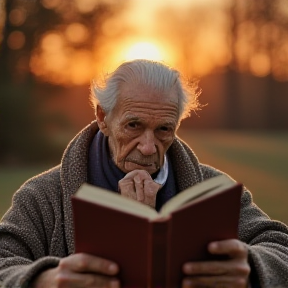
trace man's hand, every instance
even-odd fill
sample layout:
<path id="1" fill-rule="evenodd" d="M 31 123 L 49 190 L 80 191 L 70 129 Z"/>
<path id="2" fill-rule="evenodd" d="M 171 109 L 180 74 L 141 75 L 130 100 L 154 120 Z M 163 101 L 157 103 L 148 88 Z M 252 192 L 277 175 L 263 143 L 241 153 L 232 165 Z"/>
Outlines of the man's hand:
<path id="1" fill-rule="evenodd" d="M 119 270 L 118 266 L 114 262 L 90 255 L 81 253 L 77 254 L 74 254 L 60 260 L 59 264 L 56 268 L 49 269 L 41 273 L 32 283 L 32 288 L 67 288 L 71 287 L 76 288 L 87 288 L 91 287 L 95 288 L 99 287 L 104 288 L 120 288 L 120 281 L 115 276 Z"/>
<path id="2" fill-rule="evenodd" d="M 183 264 L 183 272 L 188 276 L 184 278 L 182 288 L 202 287 L 225 288 L 247 288 L 250 271 L 250 267 L 248 263 L 248 251 L 244 243 L 235 239 L 213 242 L 208 245 L 208 249 L 211 254 L 226 255 L 230 258 L 228 260 L 218 261 L 194 262 Z"/>
<path id="3" fill-rule="evenodd" d="M 155 208 L 156 203 L 156 199 L 157 193 L 161 187 L 161 185 L 153 181 L 152 177 L 147 171 L 143 170 L 135 170 L 126 174 L 124 178 L 120 180 L 118 184 L 120 193 L 124 196 L 138 201 Z"/>

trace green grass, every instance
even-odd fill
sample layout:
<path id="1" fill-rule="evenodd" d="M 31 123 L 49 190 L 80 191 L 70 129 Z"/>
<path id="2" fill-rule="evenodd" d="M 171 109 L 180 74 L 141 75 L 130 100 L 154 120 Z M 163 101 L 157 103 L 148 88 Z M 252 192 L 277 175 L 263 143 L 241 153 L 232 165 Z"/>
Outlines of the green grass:
<path id="1" fill-rule="evenodd" d="M 211 165 L 227 173 L 238 181 L 243 183 L 251 192 L 253 196 L 254 202 L 272 218 L 283 221 L 288 224 L 288 212 L 287 208 L 288 198 L 288 132 L 268 133 L 263 132 L 215 131 L 200 131 L 180 130 L 178 135 L 187 142 L 191 146 L 201 162 Z"/>
<path id="2" fill-rule="evenodd" d="M 288 223 L 288 212 L 287 208 L 288 200 L 288 132 L 270 133 L 261 132 L 219 131 L 194 131 L 186 129 L 181 129 L 178 134 L 183 139 L 192 147 L 201 162 L 211 165 L 227 173 L 239 182 L 243 182 L 246 187 L 252 192 L 255 203 L 271 217 Z M 0 167 L 0 218 L 11 204 L 12 194 L 29 178 L 51 167 L 26 167 L 10 168 Z"/>
<path id="3" fill-rule="evenodd" d="M 7 168 L 3 167 L 0 167 L 0 200 L 1 198 L 0 205 L 0 219 L 11 205 L 13 193 L 27 180 L 33 176 L 40 173 L 49 168 L 49 167 L 40 166 L 34 167 L 28 167 L 11 167 Z"/>

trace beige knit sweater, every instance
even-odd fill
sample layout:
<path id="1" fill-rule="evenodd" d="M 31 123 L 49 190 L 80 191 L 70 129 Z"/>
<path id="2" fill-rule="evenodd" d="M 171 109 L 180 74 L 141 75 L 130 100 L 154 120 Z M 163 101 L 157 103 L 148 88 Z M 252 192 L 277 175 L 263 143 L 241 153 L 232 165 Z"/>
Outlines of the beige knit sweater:
<path id="1" fill-rule="evenodd" d="M 57 266 L 59 259 L 74 252 L 72 213 L 70 198 L 87 178 L 88 147 L 98 128 L 95 121 L 79 133 L 71 142 L 65 151 L 60 165 L 29 180 L 14 194 L 12 206 L 4 216 L 0 225 L 0 287 L 28 287 L 32 278 L 44 269 Z M 242 197 L 242 207 L 239 228 L 239 239 L 246 243 L 249 249 L 249 260 L 252 268 L 251 277 L 252 287 L 271 288 L 288 287 L 288 228 L 282 223 L 270 220 L 252 201 L 251 194 L 246 190 Z M 171 160 L 174 168 L 177 187 L 180 192 L 193 184 L 223 173 L 213 168 L 199 163 L 196 157 L 187 145 L 179 139 L 175 139 L 170 149 Z"/>

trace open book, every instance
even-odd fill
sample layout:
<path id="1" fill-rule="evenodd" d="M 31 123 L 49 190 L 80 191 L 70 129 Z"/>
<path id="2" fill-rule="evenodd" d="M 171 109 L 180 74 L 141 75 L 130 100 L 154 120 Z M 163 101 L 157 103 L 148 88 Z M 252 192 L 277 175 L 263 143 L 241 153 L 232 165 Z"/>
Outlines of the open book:
<path id="1" fill-rule="evenodd" d="M 164 204 L 159 213 L 150 207 L 139 202 L 124 197 L 117 193 L 87 184 L 83 184 L 72 198 L 75 235 L 75 251 L 88 253 L 114 261 L 120 265 L 120 278 L 122 282 L 122 287 L 180 287 L 182 276 L 182 266 L 185 262 L 214 259 L 207 251 L 207 245 L 212 241 L 237 238 L 240 207 L 240 200 L 242 192 L 242 185 L 234 181 L 226 175 L 221 175 L 204 181 L 183 191 Z"/>

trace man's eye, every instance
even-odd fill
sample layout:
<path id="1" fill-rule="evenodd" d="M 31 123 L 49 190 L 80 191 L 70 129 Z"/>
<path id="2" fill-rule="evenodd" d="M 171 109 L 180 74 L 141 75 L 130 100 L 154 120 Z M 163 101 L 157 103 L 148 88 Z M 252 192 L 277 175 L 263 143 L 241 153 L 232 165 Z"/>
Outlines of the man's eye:
<path id="1" fill-rule="evenodd" d="M 166 132 L 169 131 L 169 128 L 165 126 L 161 126 L 159 129 L 162 131 Z"/>
<path id="2" fill-rule="evenodd" d="M 131 128 L 136 128 L 140 125 L 139 124 L 135 122 L 132 122 L 128 123 L 128 126 Z"/>

